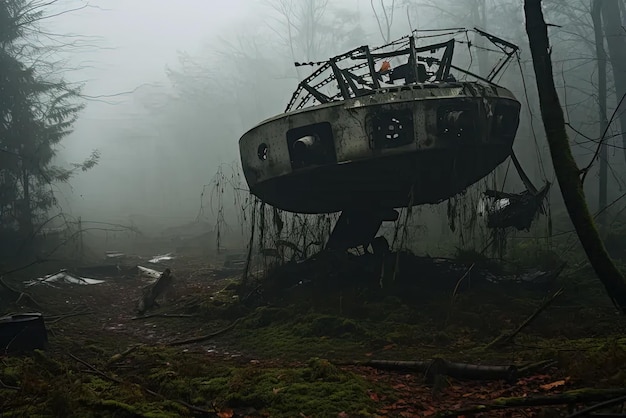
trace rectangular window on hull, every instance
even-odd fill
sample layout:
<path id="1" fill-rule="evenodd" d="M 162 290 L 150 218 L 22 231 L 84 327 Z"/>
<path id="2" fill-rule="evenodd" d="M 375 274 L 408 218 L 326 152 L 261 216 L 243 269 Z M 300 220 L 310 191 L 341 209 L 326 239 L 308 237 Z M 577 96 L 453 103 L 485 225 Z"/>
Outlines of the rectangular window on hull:
<path id="1" fill-rule="evenodd" d="M 292 169 L 299 169 L 311 166 L 318 165 L 332 164 L 336 162 L 336 157 L 332 127 L 330 123 L 325 122 L 324 122 L 291 129 L 287 132 L 286 137 L 291 163 Z"/>

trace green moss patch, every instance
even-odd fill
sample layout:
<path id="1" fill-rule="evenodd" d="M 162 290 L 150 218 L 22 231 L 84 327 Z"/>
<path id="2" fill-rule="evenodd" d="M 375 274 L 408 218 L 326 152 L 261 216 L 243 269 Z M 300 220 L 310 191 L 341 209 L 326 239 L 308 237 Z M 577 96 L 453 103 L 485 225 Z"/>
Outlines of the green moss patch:
<path id="1" fill-rule="evenodd" d="M 336 416 L 343 411 L 350 416 L 366 416 L 374 412 L 375 405 L 368 395 L 368 389 L 371 385 L 361 378 L 351 373 L 339 370 L 326 359 L 313 358 L 305 366 L 289 368 L 267 368 L 251 366 L 235 370 L 227 379 L 222 378 L 212 379 L 205 382 L 206 391 L 212 391 L 214 396 L 223 407 L 242 408 L 249 407 L 273 417 L 286 417 L 297 416 L 301 413 L 308 416 Z"/>

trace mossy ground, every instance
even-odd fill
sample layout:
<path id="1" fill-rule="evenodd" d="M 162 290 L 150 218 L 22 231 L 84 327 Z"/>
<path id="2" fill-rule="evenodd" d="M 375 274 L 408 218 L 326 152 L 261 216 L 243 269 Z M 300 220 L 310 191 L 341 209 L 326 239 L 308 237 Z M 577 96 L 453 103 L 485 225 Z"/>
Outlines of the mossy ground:
<path id="1" fill-rule="evenodd" d="M 379 278 L 378 270 L 369 287 L 367 271 L 352 280 L 299 289 L 274 301 L 256 306 L 241 304 L 230 279 L 220 279 L 197 273 L 199 266 L 182 260 L 171 268 L 181 280 L 173 300 L 165 303 L 159 312 L 180 313 L 194 317 L 131 319 L 141 285 L 136 279 L 113 279 L 102 285 L 55 289 L 32 288 L 32 294 L 48 315 L 58 315 L 84 305 L 92 314 L 65 318 L 49 325 L 50 343 L 47 351 L 2 358 L 0 401 L 2 416 L 150 417 L 197 416 L 202 409 L 210 416 L 424 416 L 478 399 L 493 399 L 500 396 L 542 393 L 539 384 L 568 377 L 568 387 L 626 387 L 626 323 L 616 312 L 588 268 L 569 268 L 549 287 L 530 287 L 518 284 L 489 284 L 470 277 L 457 288 L 459 274 L 446 281 L 405 270 L 405 278 L 414 276 L 411 286 L 395 288 Z M 500 383 L 464 383 L 450 380 L 439 389 L 425 384 L 420 375 L 333 364 L 374 359 L 423 360 L 436 357 L 481 364 L 522 364 L 547 359 L 558 360 L 558 367 L 532 381 L 508 387 Z M 536 309 L 544 298 L 563 286 L 566 291 L 538 319 L 520 333 L 512 345 L 496 350 L 484 350 L 485 346 L 504 331 L 511 331 Z M 503 275 L 520 266 L 549 265 L 561 260 L 549 253 L 521 246 L 510 251 L 521 255 L 503 266 Z M 242 318 L 233 330 L 200 343 L 168 347 L 168 342 L 211 333 L 225 327 L 237 318 Z M 490 265 L 491 261 L 469 252 L 457 255 L 468 265 Z M 125 355 L 118 356 L 136 343 L 142 345 Z"/>

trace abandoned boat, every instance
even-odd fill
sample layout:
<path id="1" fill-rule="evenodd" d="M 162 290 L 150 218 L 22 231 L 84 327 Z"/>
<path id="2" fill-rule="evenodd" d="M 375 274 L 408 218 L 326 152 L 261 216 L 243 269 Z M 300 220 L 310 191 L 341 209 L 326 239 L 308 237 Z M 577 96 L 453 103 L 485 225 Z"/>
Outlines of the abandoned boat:
<path id="1" fill-rule="evenodd" d="M 239 142 L 243 171 L 251 192 L 264 202 L 286 211 L 311 214 L 358 210 L 364 207 L 383 210 L 439 202 L 459 193 L 491 172 L 510 155 L 519 122 L 520 104 L 510 90 L 496 84 L 494 80 L 518 50 L 517 46 L 479 30 L 473 29 L 500 49 L 505 55 L 487 77 L 476 75 L 453 63 L 455 40 L 420 46 L 416 32 L 379 48 L 360 47 L 324 62 L 299 64 L 320 66 L 299 84 L 284 113 L 259 123 L 243 135 Z"/>

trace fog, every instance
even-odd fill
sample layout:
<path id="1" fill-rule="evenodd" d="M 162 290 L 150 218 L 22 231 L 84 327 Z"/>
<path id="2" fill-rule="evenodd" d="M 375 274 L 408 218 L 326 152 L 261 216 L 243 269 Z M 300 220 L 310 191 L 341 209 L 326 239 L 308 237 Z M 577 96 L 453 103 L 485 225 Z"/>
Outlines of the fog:
<path id="1" fill-rule="evenodd" d="M 67 79 L 84 83 L 84 93 L 89 103 L 76 124 L 74 134 L 65 142 L 62 157 L 68 160 L 78 160 L 93 149 L 101 150 L 103 157 L 102 162 L 95 170 L 83 174 L 72 183 L 72 189 L 64 193 L 64 209 L 74 214 L 89 213 L 91 218 L 125 218 L 141 212 L 157 217 L 160 211 L 152 209 L 168 191 L 155 184 L 147 190 L 152 197 L 141 194 L 135 187 L 147 187 L 140 179 L 153 178 L 156 184 L 160 180 L 156 171 L 160 165 L 167 171 L 167 155 L 155 155 L 152 149 L 157 139 L 170 143 L 163 146 L 176 147 L 181 138 L 160 136 L 159 127 L 151 120 L 142 100 L 153 92 L 161 94 L 171 91 L 166 74 L 167 66 L 176 66 L 180 51 L 199 51 L 210 40 L 232 31 L 233 22 L 249 13 L 242 0 L 213 4 L 203 1 L 187 1 L 175 7 L 170 1 L 104 1 L 89 3 L 89 6 L 54 19 L 52 26 L 57 33 L 75 34 L 89 38 L 92 47 L 83 47 L 77 54 L 67 47 L 68 68 L 77 68 L 66 75 Z M 212 152 L 206 154 L 206 166 L 194 169 L 193 173 L 205 173 L 201 178 L 185 174 L 189 166 L 180 166 L 173 175 L 180 179 L 186 190 L 182 193 L 183 201 L 161 212 L 166 217 L 193 219 L 197 213 L 199 197 L 203 185 L 215 173 L 217 162 L 236 160 L 236 140 L 229 146 L 210 147 Z M 67 10 L 83 6 L 80 2 L 64 2 L 57 7 Z M 204 152 L 212 141 L 207 131 L 204 142 L 196 145 Z"/>
<path id="2" fill-rule="evenodd" d="M 321 60 L 363 44 L 379 45 L 409 33 L 411 29 L 477 26 L 521 46 L 520 62 L 513 61 L 499 81 L 522 101 L 522 119 L 514 148 L 536 184 L 555 180 L 542 128 L 520 2 L 486 2 L 486 13 L 478 14 L 464 1 L 428 2 L 398 1 L 387 33 L 384 20 L 390 18 L 389 2 L 386 16 L 379 3 L 362 0 L 325 2 L 320 0 L 294 3 L 269 0 L 235 0 L 227 2 L 188 0 L 177 2 L 161 0 L 110 0 L 89 2 L 65 1 L 55 3 L 50 11 L 60 14 L 44 23 L 51 32 L 77 43 L 61 48 L 59 54 L 65 61 L 64 78 L 82 84 L 87 106 L 76 123 L 74 133 L 62 143 L 59 161 L 79 161 L 96 148 L 102 154 L 98 166 L 73 178 L 69 184 L 57 187 L 61 211 L 83 219 L 162 227 L 185 224 L 200 219 L 209 223 L 216 223 L 215 200 L 211 195 L 217 173 L 232 181 L 230 189 L 247 186 L 238 175 L 238 137 L 262 120 L 282 112 L 299 80 L 308 74 L 311 67 L 294 67 L 292 62 Z M 566 11 L 559 9 L 559 2 L 546 2 L 547 16 L 556 23 L 551 29 L 556 78 L 569 120 L 575 121 L 579 133 L 597 138 L 597 113 L 592 102 L 596 64 L 592 62 L 593 50 L 585 39 L 594 34 L 582 3 Z M 610 148 L 613 178 L 609 186 L 609 201 L 620 193 L 624 166 L 618 147 Z M 491 52 L 479 59 L 458 45 L 468 67 L 478 72 L 486 62 L 491 69 L 497 57 Z M 496 182 L 519 192 L 522 184 L 504 165 L 495 172 Z M 574 148 L 575 156 L 585 162 L 593 153 L 593 147 L 577 133 L 571 131 L 573 140 L 584 142 Z M 226 222 L 238 223 L 231 190 L 223 200 Z M 435 231 L 446 225 L 445 207 L 429 209 L 436 220 Z M 587 184 L 589 202 L 597 201 L 596 172 Z M 553 187 L 552 202 L 557 211 L 561 206 L 558 187 Z M 307 18 L 305 5 L 315 6 Z M 289 32 L 286 17 L 292 18 Z M 289 3 L 293 9 L 284 13 Z"/>

